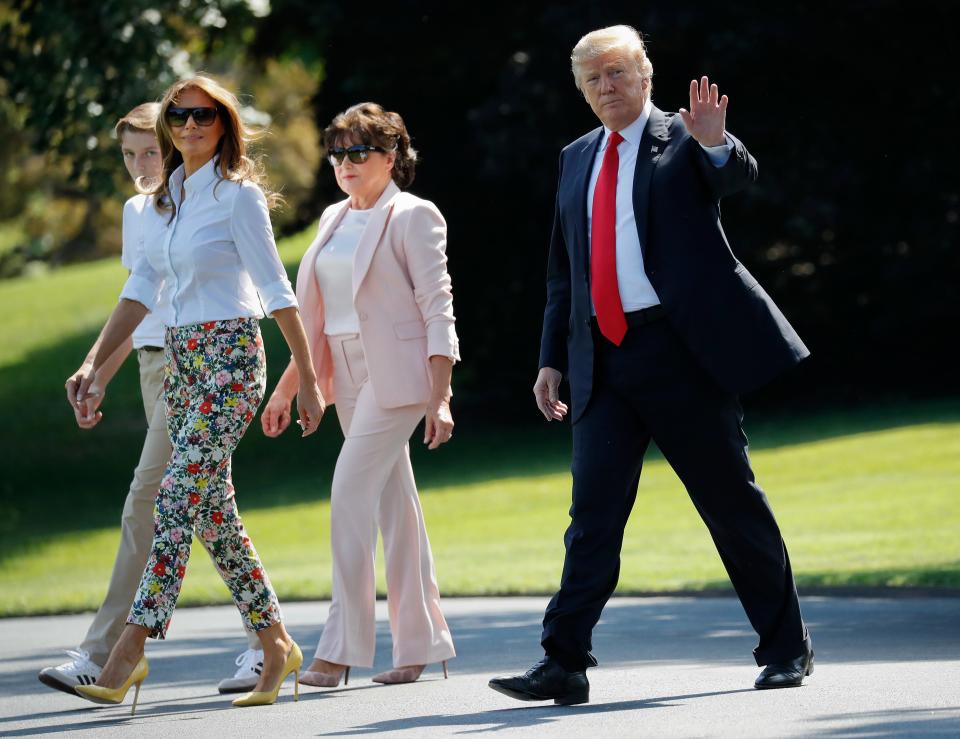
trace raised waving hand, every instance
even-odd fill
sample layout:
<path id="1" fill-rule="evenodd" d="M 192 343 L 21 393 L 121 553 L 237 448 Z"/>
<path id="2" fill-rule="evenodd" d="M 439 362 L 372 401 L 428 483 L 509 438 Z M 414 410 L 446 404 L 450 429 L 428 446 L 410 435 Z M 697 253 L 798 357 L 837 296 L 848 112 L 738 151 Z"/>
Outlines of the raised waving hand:
<path id="1" fill-rule="evenodd" d="M 705 147 L 719 146 L 725 143 L 724 133 L 726 112 L 729 101 L 727 95 L 720 96 L 717 84 L 710 84 L 706 74 L 699 82 L 692 80 L 690 84 L 690 110 L 681 108 L 679 112 L 690 135 Z"/>

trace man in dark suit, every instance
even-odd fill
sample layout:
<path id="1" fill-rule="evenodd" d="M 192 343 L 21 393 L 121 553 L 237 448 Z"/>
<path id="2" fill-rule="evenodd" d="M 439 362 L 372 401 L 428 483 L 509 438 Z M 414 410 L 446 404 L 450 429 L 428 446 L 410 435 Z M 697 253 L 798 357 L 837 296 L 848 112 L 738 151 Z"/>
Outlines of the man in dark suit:
<path id="1" fill-rule="evenodd" d="M 728 101 L 706 77 L 690 83 L 690 109 L 665 114 L 650 103 L 652 67 L 639 34 L 627 25 L 587 33 L 572 51 L 575 82 L 603 125 L 563 149 L 547 273 L 547 298 L 535 395 L 546 420 L 562 420 L 569 409 L 557 396 L 563 374 L 570 383 L 573 431 L 573 496 L 561 584 L 546 611 L 541 638 L 546 657 L 524 675 L 490 680 L 490 687 L 518 699 L 581 703 L 590 698 L 586 669 L 597 664 L 591 652 L 591 633 L 617 584 L 624 529 L 636 496 L 643 455 L 652 439 L 683 482 L 706 525 L 760 643 L 753 654 L 764 669 L 754 684 L 759 688 L 796 687 L 813 669 L 813 650 L 802 618 L 788 555 L 770 507 L 750 468 L 739 397 L 804 359 L 810 353 L 774 303 L 733 254 L 720 223 L 719 200 L 757 179 L 757 164 L 741 142 L 724 130 Z"/>

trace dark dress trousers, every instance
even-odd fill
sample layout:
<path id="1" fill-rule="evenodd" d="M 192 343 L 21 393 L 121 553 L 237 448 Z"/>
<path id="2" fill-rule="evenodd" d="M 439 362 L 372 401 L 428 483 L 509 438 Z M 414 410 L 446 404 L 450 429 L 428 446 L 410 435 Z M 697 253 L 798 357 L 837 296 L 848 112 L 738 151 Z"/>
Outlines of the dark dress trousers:
<path id="1" fill-rule="evenodd" d="M 562 154 L 547 274 L 547 296 L 539 365 L 562 371 L 570 384 L 573 431 L 573 495 L 561 586 L 545 613 L 542 641 L 545 651 L 573 671 L 596 664 L 591 652 L 591 632 L 617 583 L 623 532 L 635 499 L 644 452 L 652 439 L 680 478 L 707 527 L 760 643 L 753 653 L 759 665 L 798 657 L 809 645 L 787 552 L 769 505 L 750 468 L 738 395 L 759 387 L 807 356 L 809 351 L 769 296 L 735 257 L 720 224 L 719 200 L 757 179 L 757 164 L 740 141 L 728 135 L 734 147 L 725 166 L 715 167 L 685 127 L 680 116 L 653 108 L 640 142 L 633 185 L 634 210 L 645 271 L 663 306 L 665 318 L 629 329 L 620 347 L 601 337 L 591 316 L 587 199 L 589 179 L 604 130 L 600 127 L 567 146 Z"/>

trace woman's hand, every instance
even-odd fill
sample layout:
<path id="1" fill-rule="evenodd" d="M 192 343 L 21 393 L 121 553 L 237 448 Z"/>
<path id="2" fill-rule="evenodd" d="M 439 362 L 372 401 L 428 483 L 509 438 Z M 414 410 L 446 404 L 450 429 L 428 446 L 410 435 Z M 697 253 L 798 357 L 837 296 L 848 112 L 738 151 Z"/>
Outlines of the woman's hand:
<path id="1" fill-rule="evenodd" d="M 298 423 L 302 429 L 302 437 L 306 437 L 316 431 L 325 410 L 325 402 L 316 382 L 301 383 L 297 397 Z"/>
<path id="2" fill-rule="evenodd" d="M 448 400 L 444 398 L 435 400 L 431 400 L 428 405 L 425 417 L 425 433 L 424 442 L 429 450 L 434 450 L 451 439 L 454 423 Z"/>
<path id="3" fill-rule="evenodd" d="M 84 365 L 67 380 L 65 387 L 74 412 L 77 425 L 83 429 L 93 429 L 101 420 L 103 415 L 99 408 L 105 396 L 105 387 L 101 385 L 93 369 L 88 365 Z"/>
<path id="4" fill-rule="evenodd" d="M 275 392 L 268 401 L 261 416 L 262 429 L 265 435 L 272 438 L 279 436 L 289 425 L 291 421 L 291 400 Z"/>
<path id="5" fill-rule="evenodd" d="M 453 359 L 442 355 L 431 355 L 429 359 L 432 378 L 432 394 L 427 406 L 425 417 L 425 432 L 424 443 L 428 445 L 428 450 L 433 450 L 450 440 L 454 424 L 449 405 L 449 401 L 452 395 L 451 390 Z"/>
<path id="6" fill-rule="evenodd" d="M 85 363 L 68 377 L 65 383 L 65 388 L 69 405 L 75 409 L 77 401 L 77 392 L 81 383 L 83 378 L 90 372 L 91 366 L 87 363 Z"/>
<path id="7" fill-rule="evenodd" d="M 99 421 L 102 417 L 102 413 L 97 412 L 93 419 L 88 419 L 86 415 L 86 409 L 85 404 L 78 403 L 77 396 L 81 383 L 86 376 L 91 373 L 92 369 L 90 363 L 85 363 L 68 377 L 65 383 L 65 388 L 68 402 L 74 413 L 77 424 L 80 428 L 87 429 L 93 428 Z"/>
<path id="8" fill-rule="evenodd" d="M 302 429 L 302 437 L 307 436 L 314 432 L 319 424 L 325 409 L 325 402 L 319 389 L 307 337 L 297 307 L 288 307 L 275 310 L 273 315 L 292 353 L 291 361 L 280 380 L 275 395 L 282 388 L 292 388 L 294 382 L 299 378 L 299 388 L 297 395 L 298 424 Z M 286 408 L 287 417 L 283 429 L 289 422 L 289 401 Z M 268 436 L 272 435 L 266 426 L 266 412 L 264 416 L 265 432 Z"/>

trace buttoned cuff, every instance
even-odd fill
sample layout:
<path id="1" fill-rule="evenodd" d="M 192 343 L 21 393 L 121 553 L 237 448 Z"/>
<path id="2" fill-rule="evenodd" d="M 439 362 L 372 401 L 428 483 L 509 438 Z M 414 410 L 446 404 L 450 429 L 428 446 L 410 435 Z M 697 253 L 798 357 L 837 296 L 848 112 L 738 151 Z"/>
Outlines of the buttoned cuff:
<path id="1" fill-rule="evenodd" d="M 708 147 L 700 144 L 701 147 L 713 166 L 719 168 L 723 167 L 728 161 L 734 146 L 729 137 L 724 134 L 725 139 L 725 143 L 715 146 Z"/>
<path id="2" fill-rule="evenodd" d="M 290 283 L 288 279 L 281 279 L 257 289 L 266 314 L 270 317 L 277 310 L 291 307 L 298 308 L 298 303 Z"/>
<path id="3" fill-rule="evenodd" d="M 437 321 L 427 325 L 427 346 L 428 356 L 444 356 L 449 358 L 455 363 L 460 361 L 459 343 L 453 322 Z"/>
<path id="4" fill-rule="evenodd" d="M 135 274 L 133 274 L 128 277 L 120 294 L 120 299 L 126 299 L 141 303 L 150 311 L 154 311 L 159 295 L 160 287 L 143 277 Z"/>

